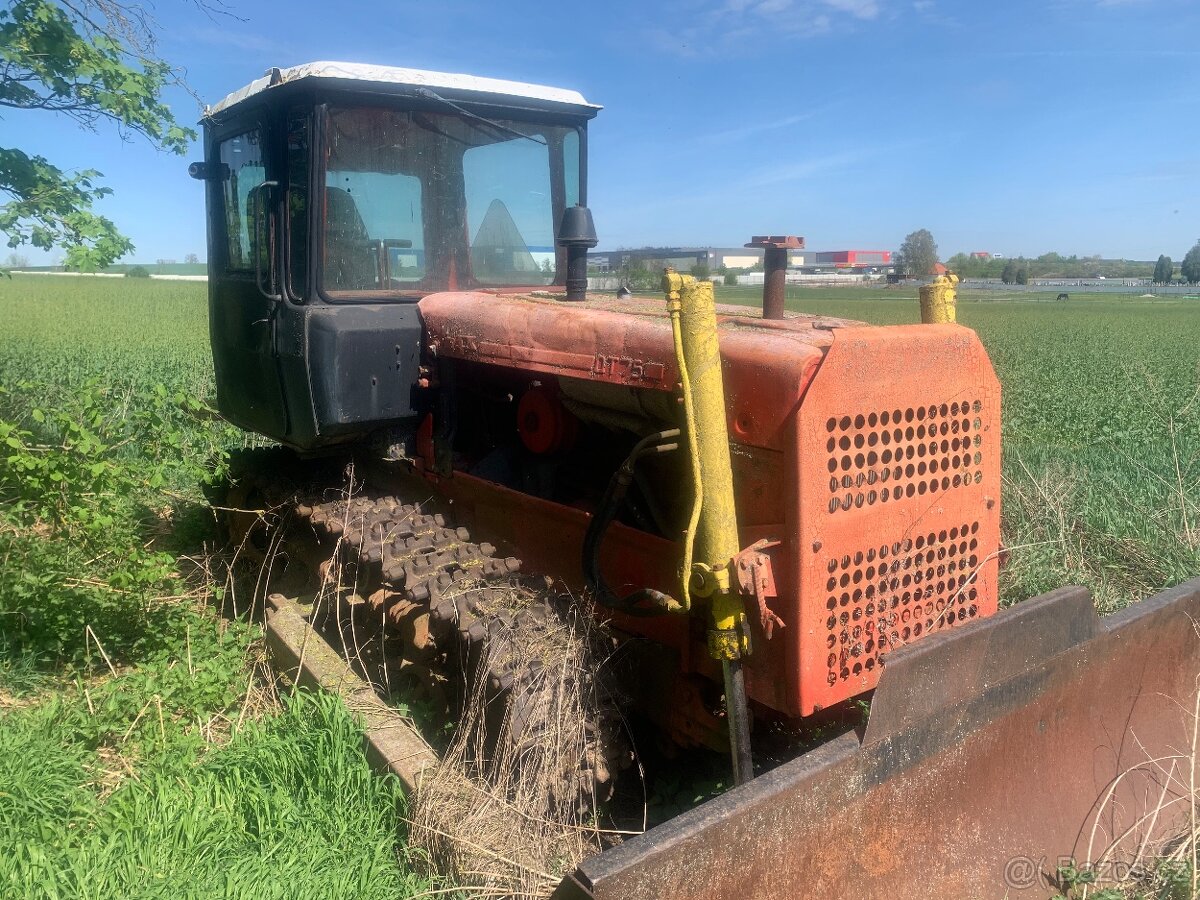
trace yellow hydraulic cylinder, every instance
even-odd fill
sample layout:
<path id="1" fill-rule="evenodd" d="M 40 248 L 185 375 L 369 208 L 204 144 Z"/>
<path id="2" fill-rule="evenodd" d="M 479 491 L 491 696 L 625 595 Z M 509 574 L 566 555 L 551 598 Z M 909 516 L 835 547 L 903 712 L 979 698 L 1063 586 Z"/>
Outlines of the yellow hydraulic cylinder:
<path id="1" fill-rule="evenodd" d="M 690 397 L 694 431 L 690 443 L 700 479 L 702 503 L 696 530 L 691 571 L 682 573 L 684 578 L 691 578 L 691 593 L 709 598 L 711 622 L 708 638 L 710 654 L 720 660 L 738 659 L 747 649 L 743 629 L 744 605 L 730 570 L 732 560 L 740 551 L 737 524 L 722 372 L 712 283 L 668 272 L 662 283 L 672 310 L 673 326 L 678 329 L 684 365 L 680 373 L 686 381 L 682 388 Z"/>
<path id="2" fill-rule="evenodd" d="M 956 287 L 960 279 L 951 272 L 937 277 L 930 284 L 921 286 L 919 290 L 920 299 L 921 321 L 926 324 L 956 323 Z"/>
<path id="3" fill-rule="evenodd" d="M 708 651 L 722 664 L 734 781 L 740 786 L 754 777 L 750 738 L 750 718 L 742 659 L 750 650 L 746 636 L 744 605 L 731 571 L 739 546 L 724 393 L 712 283 L 666 271 L 662 284 L 667 297 L 681 379 L 695 491 L 695 504 L 684 542 L 684 567 L 683 571 L 685 606 L 691 593 L 709 599 Z"/>

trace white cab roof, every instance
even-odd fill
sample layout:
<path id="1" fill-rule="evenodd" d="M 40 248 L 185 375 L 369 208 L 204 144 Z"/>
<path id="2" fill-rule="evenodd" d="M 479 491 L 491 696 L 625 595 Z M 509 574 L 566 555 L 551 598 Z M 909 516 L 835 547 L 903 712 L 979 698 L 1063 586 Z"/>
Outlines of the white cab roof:
<path id="1" fill-rule="evenodd" d="M 270 71 L 265 76 L 230 94 L 216 104 L 206 109 L 206 115 L 215 115 L 271 87 L 310 77 L 358 81 L 429 88 L 470 91 L 553 102 L 599 109 L 597 105 L 588 103 L 579 92 L 553 87 L 461 74 L 444 73 L 405 68 L 330 61 L 319 61 Z"/>

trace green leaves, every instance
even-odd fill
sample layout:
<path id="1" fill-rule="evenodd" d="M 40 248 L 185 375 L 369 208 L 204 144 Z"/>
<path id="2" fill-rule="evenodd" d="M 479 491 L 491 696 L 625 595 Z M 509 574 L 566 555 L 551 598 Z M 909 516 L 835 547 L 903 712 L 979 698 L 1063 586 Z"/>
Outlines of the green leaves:
<path id="1" fill-rule="evenodd" d="M 907 235 L 898 252 L 896 266 L 898 272 L 906 272 L 910 277 L 925 278 L 934 274 L 938 258 L 938 249 L 931 233 L 926 229 L 920 229 Z"/>
<path id="2" fill-rule="evenodd" d="M 95 186 L 94 182 L 101 174 L 91 169 L 70 176 L 40 156 L 29 156 L 20 150 L 0 148 L 0 189 L 13 199 L 0 208 L 0 231 L 6 235 L 8 246 L 14 248 L 26 243 L 45 250 L 59 245 L 67 248 L 69 265 L 77 269 L 91 269 L 105 266 L 133 249 L 132 243 L 121 235 L 112 221 L 91 211 L 94 201 L 111 193 L 111 189 Z"/>
<path id="3" fill-rule="evenodd" d="M 127 133 L 140 134 L 161 149 L 182 155 L 197 135 L 191 129 L 179 126 L 161 96 L 167 85 L 182 85 L 178 72 L 151 53 L 153 41 L 142 14 L 114 4 L 86 3 L 64 7 L 48 0 L 15 0 L 0 10 L 0 107 L 56 112 L 69 116 L 91 130 L 104 120 L 116 124 L 123 139 Z M 43 249 L 66 247 L 68 267 L 89 271 L 108 265 L 134 248 L 112 221 L 92 211 L 93 202 L 112 191 L 95 183 L 101 173 L 90 169 L 69 175 L 40 156 L 30 156 L 17 148 L 0 148 L 0 192 L 11 198 L 0 210 L 0 228 L 12 248 L 27 244 Z"/>
<path id="4" fill-rule="evenodd" d="M 1183 281 L 1190 283 L 1195 283 L 1200 282 L 1200 241 L 1198 241 L 1186 254 L 1181 265 L 1181 277 Z"/>

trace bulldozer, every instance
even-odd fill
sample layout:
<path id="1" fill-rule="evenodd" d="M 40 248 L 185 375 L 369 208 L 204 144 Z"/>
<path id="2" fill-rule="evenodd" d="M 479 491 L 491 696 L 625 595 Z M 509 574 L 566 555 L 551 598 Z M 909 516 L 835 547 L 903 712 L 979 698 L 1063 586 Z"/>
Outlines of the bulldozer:
<path id="1" fill-rule="evenodd" d="M 333 561 L 355 567 L 359 609 L 400 636 L 400 671 L 431 692 L 446 687 L 437 659 L 461 658 L 498 631 L 542 628 L 562 604 L 526 591 L 517 607 L 499 601 L 513 579 L 541 576 L 584 604 L 623 654 L 622 708 L 596 724 L 576 782 L 587 795 L 604 797 L 631 758 L 619 724 L 637 713 L 665 744 L 727 752 L 734 789 L 584 862 L 557 888 L 556 897 L 1041 896 L 1053 887 L 1054 859 L 1082 860 L 1099 822 L 1108 838 L 1165 833 L 1177 816 L 1147 816 L 1167 796 L 1190 812 L 1190 789 L 1162 760 L 1188 746 L 1198 664 L 1192 620 L 1200 613 L 1200 583 L 1189 583 L 1102 621 L 1085 590 L 1066 588 L 1000 611 L 1001 389 L 983 344 L 953 320 L 953 284 L 932 285 L 921 325 L 883 327 L 783 310 L 783 275 L 792 235 L 756 237 L 765 265 L 763 308 L 716 305 L 711 284 L 667 269 L 659 296 L 589 291 L 586 254 L 598 241 L 587 200 L 588 127 L 600 109 L 575 91 L 481 77 L 319 61 L 271 72 L 204 111 L 204 159 L 189 169 L 207 190 L 210 335 L 220 414 L 277 447 L 245 454 L 221 503 L 227 510 L 266 509 L 303 527 L 286 532 L 256 528 L 262 517 L 230 517 L 243 539 L 278 552 L 279 589 L 301 595 Z M 836 736 L 782 755 L 770 736 L 808 722 Z M 529 672 L 497 666 L 482 674 L 516 708 Z"/>

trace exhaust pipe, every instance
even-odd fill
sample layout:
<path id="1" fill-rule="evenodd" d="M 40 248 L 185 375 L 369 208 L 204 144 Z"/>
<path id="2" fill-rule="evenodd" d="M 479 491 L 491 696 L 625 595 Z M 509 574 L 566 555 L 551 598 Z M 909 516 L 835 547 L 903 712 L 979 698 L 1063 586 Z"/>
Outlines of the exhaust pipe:
<path id="1" fill-rule="evenodd" d="M 566 301 L 580 301 L 586 299 L 587 283 L 587 253 L 589 248 L 596 246 L 598 240 L 590 210 L 581 204 L 564 210 L 555 243 L 566 248 L 567 253 L 566 270 Z"/>
<path id="2" fill-rule="evenodd" d="M 744 247 L 764 250 L 763 319 L 784 319 L 784 310 L 787 257 L 787 251 L 793 249 L 803 249 L 805 245 L 803 237 L 791 236 L 754 236 Z"/>

